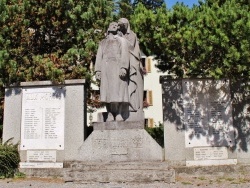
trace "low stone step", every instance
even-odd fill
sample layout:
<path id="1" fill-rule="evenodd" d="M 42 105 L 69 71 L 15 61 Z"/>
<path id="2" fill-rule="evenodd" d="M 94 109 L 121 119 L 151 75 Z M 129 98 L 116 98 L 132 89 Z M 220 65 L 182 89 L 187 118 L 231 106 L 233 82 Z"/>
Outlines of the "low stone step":
<path id="1" fill-rule="evenodd" d="M 67 168 L 71 168 L 73 170 L 85 170 L 83 171 L 90 170 L 101 170 L 99 169 L 106 170 L 114 170 L 112 169 L 121 170 L 130 170 L 128 169 L 135 170 L 146 170 L 144 169 L 151 170 L 165 170 L 170 168 L 168 163 L 164 162 L 126 162 L 112 163 L 108 163 L 100 162 L 102 163 L 86 162 L 74 162 L 70 164 L 71 165 Z"/>
<path id="2" fill-rule="evenodd" d="M 174 169 L 170 168 L 166 163 L 161 162 L 145 163 L 135 162 L 133 163 L 115 163 L 117 164 L 108 163 L 104 164 L 100 163 L 76 163 L 72 164 L 70 168 L 64 171 L 64 178 L 65 182 L 147 182 L 160 181 L 168 183 L 175 183 L 175 173 Z"/>

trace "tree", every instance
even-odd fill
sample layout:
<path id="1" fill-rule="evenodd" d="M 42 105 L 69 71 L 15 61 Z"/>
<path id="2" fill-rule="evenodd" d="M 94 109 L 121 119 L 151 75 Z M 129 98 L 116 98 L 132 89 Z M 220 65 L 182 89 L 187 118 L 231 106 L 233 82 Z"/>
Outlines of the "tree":
<path id="1" fill-rule="evenodd" d="M 133 2 L 132 4 L 131 0 L 118 0 L 117 3 L 118 9 L 117 7 L 118 11 L 118 17 L 122 18 L 123 17 L 129 19 L 130 19 L 130 17 L 133 13 Z"/>
<path id="2" fill-rule="evenodd" d="M 155 15 L 151 10 L 146 9 L 143 5 L 139 5 L 135 11 L 135 15 L 132 18 L 133 27 L 141 40 L 143 48 L 147 54 L 154 54 L 159 61 L 158 67 L 163 71 L 168 70 L 180 77 L 205 77 L 222 78 L 226 77 L 234 79 L 242 78 L 249 79 L 250 75 L 249 65 L 250 61 L 250 22 L 249 5 L 246 0 L 238 1 L 234 0 L 230 1 L 209 0 L 197 6 L 190 8 L 182 4 L 178 3 L 170 10 L 159 9 Z"/>
<path id="3" fill-rule="evenodd" d="M 80 1 L 72 1 L 66 2 L 61 0 L 53 1 L 43 1 L 28 0 L 20 1 L 12 0 L 10 1 L 2 1 L 1 7 L 6 8 L 3 12 L 1 23 L 1 34 L 2 38 L 1 47 L 1 54 L 2 76 L 1 74 L 2 84 L 12 84 L 16 82 L 34 80 L 43 80 L 47 79 L 61 81 L 70 78 L 89 78 L 88 72 L 89 66 L 94 57 L 98 42 L 104 35 L 105 31 L 100 29 L 107 27 L 108 23 L 112 20 L 113 2 L 106 0 L 94 0 L 86 2 Z"/>
<path id="4" fill-rule="evenodd" d="M 136 7 L 139 3 L 143 4 L 146 8 L 154 11 L 158 8 L 162 7 L 164 3 L 164 0 L 134 0 L 133 2 L 133 6 Z"/>
<path id="5" fill-rule="evenodd" d="M 70 1 L 58 0 L 1 0 L 0 4 L 0 68 L 1 106 L 3 103 L 3 86 L 17 84 L 22 81 L 45 80 L 51 80 L 55 82 L 61 82 L 66 79 L 84 78 L 91 81 L 91 64 L 94 60 L 97 49 L 98 43 L 104 36 L 105 30 L 110 22 L 114 19 L 114 2 L 111 0 L 92 0 L 88 1 L 76 0 L 68 0 Z M 1 116 L 0 124 L 3 122 Z M 3 105 L 0 114 L 2 115 Z"/>
<path id="6" fill-rule="evenodd" d="M 164 0 L 116 0 L 117 7 L 118 13 L 119 14 L 117 14 L 119 18 L 124 17 L 130 20 L 131 16 L 133 15 L 136 8 L 139 4 L 141 4 L 145 6 L 146 8 L 155 12 L 157 11 L 157 9 L 161 7 L 165 7 L 165 5 Z"/>

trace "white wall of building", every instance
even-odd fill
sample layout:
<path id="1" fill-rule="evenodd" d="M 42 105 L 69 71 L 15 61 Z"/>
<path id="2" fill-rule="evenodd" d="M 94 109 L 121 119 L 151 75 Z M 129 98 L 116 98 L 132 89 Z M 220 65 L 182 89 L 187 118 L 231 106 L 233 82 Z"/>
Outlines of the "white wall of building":
<path id="1" fill-rule="evenodd" d="M 144 109 L 145 118 L 152 118 L 154 123 L 153 127 L 154 126 L 158 126 L 160 124 L 158 123 L 163 123 L 163 119 L 162 100 L 162 92 L 161 85 L 159 81 L 160 76 L 162 75 L 166 75 L 166 73 L 159 72 L 159 70 L 154 66 L 158 63 L 156 62 L 158 61 L 154 60 L 153 56 L 150 56 L 146 58 L 146 69 L 148 69 L 147 67 L 150 66 L 150 68 L 148 68 L 152 71 L 147 72 L 147 73 L 144 77 L 144 90 L 151 90 L 152 92 L 152 106 L 147 106 L 149 107 L 145 108 Z"/>

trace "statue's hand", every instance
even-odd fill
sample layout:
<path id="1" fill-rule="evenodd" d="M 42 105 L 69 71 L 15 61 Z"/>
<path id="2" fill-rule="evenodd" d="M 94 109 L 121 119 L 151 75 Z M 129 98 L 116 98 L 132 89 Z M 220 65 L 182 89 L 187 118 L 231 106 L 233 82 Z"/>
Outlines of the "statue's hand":
<path id="1" fill-rule="evenodd" d="M 101 72 L 97 72 L 96 71 L 95 76 L 97 80 L 101 80 Z"/>
<path id="2" fill-rule="evenodd" d="M 120 68 L 120 72 L 119 75 L 121 79 L 122 77 L 122 79 L 126 77 L 127 73 L 127 72 L 123 67 L 121 70 Z"/>

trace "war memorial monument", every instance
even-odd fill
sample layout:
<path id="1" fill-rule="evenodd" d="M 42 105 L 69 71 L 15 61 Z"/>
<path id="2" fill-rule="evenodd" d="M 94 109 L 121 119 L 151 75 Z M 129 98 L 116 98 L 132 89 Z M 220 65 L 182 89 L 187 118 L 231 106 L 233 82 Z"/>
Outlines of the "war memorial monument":
<path id="1" fill-rule="evenodd" d="M 20 86 L 6 87 L 5 96 L 3 141 L 13 138 L 13 143 L 20 143 L 19 150 L 21 160 L 20 165 L 20 170 L 30 176 L 39 176 L 44 177 L 53 176 L 62 177 L 65 181 L 102 182 L 130 182 L 161 181 L 171 183 L 175 182 L 175 166 L 206 166 L 246 164 L 250 164 L 249 141 L 249 92 L 241 89 L 242 83 L 233 86 L 229 79 L 216 80 L 210 79 L 170 79 L 166 77 L 161 77 L 163 107 L 162 108 L 164 116 L 164 149 L 149 134 L 144 128 L 143 99 L 143 77 L 138 38 L 130 28 L 129 21 L 124 17 L 115 22 L 110 23 L 104 38 L 100 43 L 96 57 L 95 68 L 95 77 L 100 83 L 100 100 L 106 107 L 106 112 L 99 113 L 97 122 L 93 122 L 93 131 L 87 138 L 86 113 L 86 95 L 85 80 L 67 80 L 62 84 L 54 84 L 50 81 L 22 82 Z"/>

